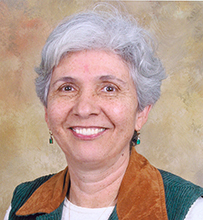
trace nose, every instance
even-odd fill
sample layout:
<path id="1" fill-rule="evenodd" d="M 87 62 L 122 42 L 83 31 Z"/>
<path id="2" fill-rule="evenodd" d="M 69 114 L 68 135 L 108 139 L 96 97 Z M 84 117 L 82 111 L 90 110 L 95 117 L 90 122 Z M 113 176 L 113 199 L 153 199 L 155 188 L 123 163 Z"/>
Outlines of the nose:
<path id="1" fill-rule="evenodd" d="M 100 108 L 98 104 L 97 95 L 89 92 L 84 93 L 84 92 L 75 100 L 75 104 L 73 108 L 73 113 L 78 116 L 85 119 L 86 118 L 88 118 L 93 115 L 98 115 L 100 112 Z"/>

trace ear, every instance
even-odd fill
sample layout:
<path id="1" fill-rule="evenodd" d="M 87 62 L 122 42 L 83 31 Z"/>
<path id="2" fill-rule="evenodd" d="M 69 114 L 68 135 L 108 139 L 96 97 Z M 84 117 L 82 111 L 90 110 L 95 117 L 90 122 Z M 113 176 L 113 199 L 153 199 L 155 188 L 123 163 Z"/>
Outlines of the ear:
<path id="1" fill-rule="evenodd" d="M 50 129 L 49 121 L 48 116 L 47 107 L 44 107 L 45 115 L 45 120 L 49 129 Z"/>
<path id="2" fill-rule="evenodd" d="M 147 122 L 148 116 L 149 113 L 152 107 L 152 105 L 148 105 L 150 106 L 146 106 L 143 111 L 138 111 L 136 115 L 135 129 L 136 131 L 140 131 L 143 125 Z"/>

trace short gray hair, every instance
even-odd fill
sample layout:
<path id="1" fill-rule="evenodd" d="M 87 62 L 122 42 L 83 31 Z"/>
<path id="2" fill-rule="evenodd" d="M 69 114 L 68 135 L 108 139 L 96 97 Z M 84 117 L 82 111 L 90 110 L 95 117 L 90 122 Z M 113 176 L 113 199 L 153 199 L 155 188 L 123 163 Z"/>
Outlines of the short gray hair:
<path id="1" fill-rule="evenodd" d="M 134 82 L 137 93 L 139 110 L 143 110 L 147 105 L 154 105 L 157 100 L 159 99 L 161 82 L 165 77 L 165 72 L 161 62 L 155 55 L 153 43 L 152 39 L 146 31 L 137 25 L 136 20 L 132 16 L 123 14 L 115 8 L 109 12 L 101 10 L 94 10 L 77 14 L 66 18 L 55 28 L 48 38 L 46 43 L 42 51 L 42 58 L 40 66 L 36 70 L 39 76 L 36 80 L 36 92 L 42 103 L 47 107 L 47 98 L 52 71 L 53 69 L 67 53 L 86 50 L 105 50 L 118 54 L 129 67 L 130 73 Z"/>

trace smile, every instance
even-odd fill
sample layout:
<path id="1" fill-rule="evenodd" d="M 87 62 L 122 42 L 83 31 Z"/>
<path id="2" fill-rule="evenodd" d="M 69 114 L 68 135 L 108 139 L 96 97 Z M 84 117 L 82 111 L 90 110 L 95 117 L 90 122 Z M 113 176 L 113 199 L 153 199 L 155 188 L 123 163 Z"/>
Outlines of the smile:
<path id="1" fill-rule="evenodd" d="M 92 135 L 96 135 L 104 131 L 106 129 L 104 128 L 72 128 L 72 129 L 75 133 L 88 136 Z"/>

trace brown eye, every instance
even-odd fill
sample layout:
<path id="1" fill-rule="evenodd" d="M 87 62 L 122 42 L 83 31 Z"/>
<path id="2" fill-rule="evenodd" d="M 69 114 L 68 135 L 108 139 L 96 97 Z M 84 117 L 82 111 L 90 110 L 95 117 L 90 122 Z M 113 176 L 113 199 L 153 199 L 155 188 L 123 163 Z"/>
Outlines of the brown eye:
<path id="1" fill-rule="evenodd" d="M 110 86 L 106 86 L 102 89 L 106 92 L 115 92 L 116 90 L 115 86 L 109 85 Z"/>
<path id="2" fill-rule="evenodd" d="M 73 87 L 71 86 L 66 86 L 62 89 L 65 91 L 72 91 L 73 89 Z"/>
<path id="3" fill-rule="evenodd" d="M 67 92 L 74 91 L 74 87 L 70 85 L 64 85 L 60 87 L 59 90 L 65 92 Z"/>

